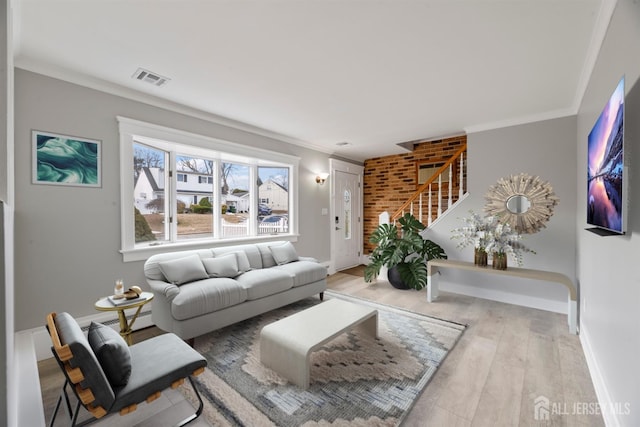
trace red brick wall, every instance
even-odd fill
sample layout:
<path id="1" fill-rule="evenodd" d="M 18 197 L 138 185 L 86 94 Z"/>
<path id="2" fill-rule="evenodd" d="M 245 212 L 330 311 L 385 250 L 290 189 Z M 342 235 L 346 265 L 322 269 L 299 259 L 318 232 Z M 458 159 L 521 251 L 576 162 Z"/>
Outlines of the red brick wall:
<path id="1" fill-rule="evenodd" d="M 393 214 L 418 189 L 417 174 L 417 164 L 423 162 L 434 163 L 445 162 L 461 148 L 466 142 L 466 135 L 425 142 L 417 144 L 413 152 L 369 159 L 364 162 L 364 180 L 363 184 L 364 214 L 363 224 L 364 240 L 364 254 L 370 253 L 374 246 L 369 241 L 369 237 L 378 225 L 378 215 L 384 211 Z M 457 187 L 454 182 L 453 195 L 457 194 L 456 189 Z M 419 216 L 414 210 L 414 215 Z M 422 205 L 426 205 L 425 199 Z M 422 219 L 426 222 L 426 216 Z"/>

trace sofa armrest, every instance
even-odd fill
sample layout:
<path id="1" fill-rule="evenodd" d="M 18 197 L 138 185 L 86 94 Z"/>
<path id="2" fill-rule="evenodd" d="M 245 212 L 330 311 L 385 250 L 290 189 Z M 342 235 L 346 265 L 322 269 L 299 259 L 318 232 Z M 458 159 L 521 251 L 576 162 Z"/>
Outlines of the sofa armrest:
<path id="1" fill-rule="evenodd" d="M 162 281 L 156 280 L 148 280 L 147 281 L 150 286 L 153 293 L 157 295 L 163 296 L 167 301 L 171 301 L 180 293 L 180 289 L 177 285 Z"/>
<path id="2" fill-rule="evenodd" d="M 298 260 L 301 261 L 308 261 L 318 263 L 320 262 L 315 258 L 311 257 L 299 256 Z"/>

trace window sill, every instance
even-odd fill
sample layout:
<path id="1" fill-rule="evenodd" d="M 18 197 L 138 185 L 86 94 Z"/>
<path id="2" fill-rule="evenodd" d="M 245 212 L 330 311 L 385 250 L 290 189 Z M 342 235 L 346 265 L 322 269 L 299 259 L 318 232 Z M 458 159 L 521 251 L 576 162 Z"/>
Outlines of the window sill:
<path id="1" fill-rule="evenodd" d="M 167 243 L 156 245 L 119 250 L 123 257 L 123 262 L 144 261 L 153 255 L 161 253 L 174 252 L 185 250 L 204 249 L 242 244 L 247 244 L 274 241 L 285 241 L 296 242 L 299 235 L 295 234 L 278 234 L 280 235 L 250 236 L 241 238 L 225 239 L 218 239 L 178 242 L 179 243 Z"/>

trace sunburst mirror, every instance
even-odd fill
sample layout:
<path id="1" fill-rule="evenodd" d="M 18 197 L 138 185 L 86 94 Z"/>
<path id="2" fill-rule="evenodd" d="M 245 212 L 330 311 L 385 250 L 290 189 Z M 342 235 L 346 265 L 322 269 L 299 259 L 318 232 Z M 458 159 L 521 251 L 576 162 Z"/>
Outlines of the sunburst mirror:
<path id="1" fill-rule="evenodd" d="M 530 234 L 537 232 L 541 229 L 553 214 L 554 209 L 559 200 L 556 196 L 551 185 L 547 182 L 541 180 L 538 176 L 534 177 L 525 173 L 500 178 L 495 185 L 491 186 L 485 196 L 487 202 L 484 208 L 485 212 L 496 217 L 501 222 L 508 224 L 519 233 Z"/>

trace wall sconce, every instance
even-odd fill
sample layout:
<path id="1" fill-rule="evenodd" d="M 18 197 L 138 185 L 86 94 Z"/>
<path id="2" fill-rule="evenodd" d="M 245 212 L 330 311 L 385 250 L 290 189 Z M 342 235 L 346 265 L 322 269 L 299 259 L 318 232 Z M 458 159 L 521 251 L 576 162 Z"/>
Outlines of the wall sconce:
<path id="1" fill-rule="evenodd" d="M 316 183 L 320 184 L 318 185 L 323 185 L 326 180 L 329 176 L 329 174 L 327 173 L 319 173 L 316 177 Z"/>

